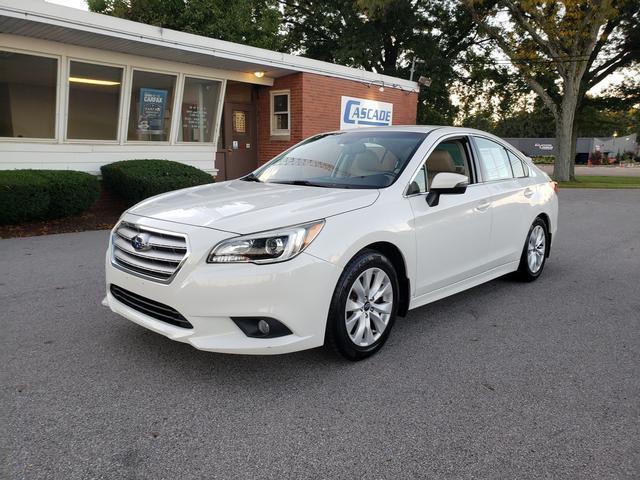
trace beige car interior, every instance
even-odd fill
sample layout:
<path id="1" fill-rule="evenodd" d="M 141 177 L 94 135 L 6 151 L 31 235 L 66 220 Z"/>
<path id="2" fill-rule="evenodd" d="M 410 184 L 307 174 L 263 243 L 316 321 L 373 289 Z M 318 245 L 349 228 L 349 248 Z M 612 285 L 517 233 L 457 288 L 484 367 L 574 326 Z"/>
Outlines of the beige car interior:
<path id="1" fill-rule="evenodd" d="M 428 158 L 426 163 L 427 167 L 428 185 L 430 186 L 435 175 L 442 172 L 457 173 L 453 159 L 449 152 L 445 150 L 439 150 L 435 149 Z"/>
<path id="2" fill-rule="evenodd" d="M 459 142 L 455 142 L 454 144 L 459 150 L 465 164 L 464 166 L 460 166 L 456 165 L 452 156 L 447 150 L 437 148 L 431 153 L 426 162 L 428 182 L 429 188 L 436 174 L 444 172 L 451 173 L 455 173 L 469 176 L 466 155 L 464 155 L 464 150 Z"/>
<path id="3" fill-rule="evenodd" d="M 351 165 L 350 172 L 351 176 L 365 176 L 374 175 L 382 173 L 391 173 L 394 171 L 398 158 L 390 151 L 382 147 L 377 148 L 371 147 L 356 155 Z"/>

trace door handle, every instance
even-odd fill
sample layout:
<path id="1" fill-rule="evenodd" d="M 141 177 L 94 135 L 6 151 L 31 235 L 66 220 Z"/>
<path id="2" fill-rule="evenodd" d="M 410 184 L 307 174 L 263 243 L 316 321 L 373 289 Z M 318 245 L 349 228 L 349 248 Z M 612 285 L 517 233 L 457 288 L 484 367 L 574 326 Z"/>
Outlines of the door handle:
<path id="1" fill-rule="evenodd" d="M 526 188 L 524 191 L 524 196 L 527 198 L 531 198 L 534 194 L 534 190 L 530 188 Z"/>
<path id="2" fill-rule="evenodd" d="M 479 203 L 478 204 L 475 208 L 477 211 L 482 212 L 486 211 L 490 206 L 491 204 L 491 202 L 487 200 L 484 200 Z"/>

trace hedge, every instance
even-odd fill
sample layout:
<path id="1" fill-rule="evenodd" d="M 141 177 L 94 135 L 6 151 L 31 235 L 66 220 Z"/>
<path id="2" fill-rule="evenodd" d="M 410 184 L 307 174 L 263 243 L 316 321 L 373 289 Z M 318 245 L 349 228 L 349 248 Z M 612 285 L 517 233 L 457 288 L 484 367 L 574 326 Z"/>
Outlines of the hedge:
<path id="1" fill-rule="evenodd" d="M 98 197 L 100 189 L 97 177 L 83 172 L 50 170 L 6 170 L 0 172 L 0 224 L 10 224 L 33 220 L 62 217 L 79 214 L 87 210 L 94 204 Z"/>
<path id="2" fill-rule="evenodd" d="M 170 191 L 213 182 L 213 177 L 199 169 L 180 163 L 166 160 L 144 159 L 142 160 L 131 160 L 115 162 L 101 167 L 103 179 L 105 186 L 130 204 L 134 204 L 146 198 Z"/>

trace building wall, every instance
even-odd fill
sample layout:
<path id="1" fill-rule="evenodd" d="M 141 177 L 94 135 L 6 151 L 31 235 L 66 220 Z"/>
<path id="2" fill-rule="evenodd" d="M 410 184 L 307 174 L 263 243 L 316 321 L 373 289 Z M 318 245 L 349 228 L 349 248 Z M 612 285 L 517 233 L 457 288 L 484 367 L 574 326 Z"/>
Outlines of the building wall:
<path id="1" fill-rule="evenodd" d="M 221 100 L 224 95 L 224 88 L 227 80 L 253 83 L 270 84 L 271 80 L 266 78 L 258 79 L 251 73 L 235 72 L 108 51 L 0 33 L 0 48 L 21 53 L 53 57 L 58 59 L 58 72 L 55 115 L 55 139 L 0 138 L 0 169 L 70 169 L 99 174 L 101 165 L 121 160 L 151 158 L 166 159 L 185 163 L 215 174 L 217 170 L 214 165 L 216 148 L 216 142 L 194 143 L 177 141 L 180 116 L 175 114 L 172 120 L 171 139 L 166 142 L 137 142 L 127 141 L 127 123 L 132 72 L 134 68 L 176 75 L 177 82 L 174 94 L 173 112 L 181 112 L 179 103 L 185 76 L 223 81 Z M 123 85 L 117 140 L 112 141 L 66 139 L 67 91 L 67 75 L 70 60 L 111 65 L 124 68 L 125 81 Z M 11 108 L 10 115 L 27 115 L 35 121 L 40 121 L 49 113 L 34 109 L 19 112 L 17 108 Z M 0 103 L 0 115 L 7 114 Z M 218 118 L 215 123 L 217 137 L 219 122 Z"/>
<path id="2" fill-rule="evenodd" d="M 222 81 L 221 103 L 224 97 L 227 81 L 243 82 L 259 85 L 257 101 L 258 146 L 258 162 L 263 163 L 292 145 L 313 134 L 339 129 L 341 100 L 342 95 L 394 103 L 393 124 L 415 124 L 418 93 L 402 91 L 388 86 L 380 93 L 377 85 L 368 86 L 360 82 L 307 73 L 298 73 L 273 80 L 267 77 L 257 78 L 250 72 L 230 71 L 115 52 L 14 35 L 0 33 L 0 48 L 21 53 L 55 57 L 58 61 L 57 85 L 55 107 L 50 113 L 0 108 L 0 115 L 27 115 L 36 121 L 55 114 L 55 133 L 52 139 L 0 138 L 0 169 L 70 169 L 98 173 L 101 165 L 127 159 L 158 158 L 182 162 L 215 174 L 217 142 L 197 143 L 183 143 L 178 141 L 178 130 L 180 126 L 180 99 L 185 77 L 189 76 Z M 70 60 L 83 62 L 104 64 L 123 68 L 124 76 L 118 122 L 118 140 L 69 140 L 66 135 L 68 69 Z M 134 69 L 138 69 L 175 75 L 177 79 L 174 95 L 172 126 L 169 140 L 165 142 L 136 142 L 127 140 L 127 132 L 132 79 Z M 291 91 L 290 116 L 291 134 L 287 137 L 272 138 L 270 132 L 270 91 L 287 89 Z M 216 120 L 214 140 L 219 137 L 220 117 Z"/>
<path id="3" fill-rule="evenodd" d="M 272 87 L 260 87 L 258 103 L 258 164 L 266 162 L 287 148 L 312 135 L 340 128 L 341 96 L 348 96 L 391 103 L 393 104 L 393 125 L 412 125 L 416 123 L 418 92 L 409 92 L 389 87 L 380 92 L 378 85 L 369 86 L 363 83 L 308 73 L 299 73 L 276 79 Z M 273 138 L 270 134 L 270 91 L 289 89 L 291 93 L 290 119 L 291 133 L 290 138 Z"/>
<path id="4" fill-rule="evenodd" d="M 636 134 L 616 137 L 600 138 L 593 138 L 585 137 L 577 138 L 576 145 L 576 154 L 580 154 L 587 155 L 597 149 L 604 153 L 611 152 L 615 153 L 620 152 L 632 152 L 637 149 Z M 556 154 L 556 138 L 502 138 L 506 141 L 522 152 L 529 156 L 551 156 Z"/>
<path id="5" fill-rule="evenodd" d="M 259 87 L 258 92 L 257 115 L 257 128 L 258 164 L 262 164 L 288 148 L 304 139 L 303 132 L 303 100 L 304 96 L 303 87 L 303 73 L 298 73 L 275 79 L 273 87 Z M 270 120 L 270 91 L 290 90 L 290 127 L 291 135 L 287 137 L 272 137 Z"/>

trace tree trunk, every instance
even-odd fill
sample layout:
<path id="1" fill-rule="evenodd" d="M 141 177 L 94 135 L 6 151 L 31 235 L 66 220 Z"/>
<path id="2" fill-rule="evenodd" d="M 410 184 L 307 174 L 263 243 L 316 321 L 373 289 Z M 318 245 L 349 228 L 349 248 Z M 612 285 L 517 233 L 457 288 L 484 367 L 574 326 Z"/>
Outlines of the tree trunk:
<path id="1" fill-rule="evenodd" d="M 577 104 L 577 93 L 572 88 L 568 88 L 564 93 L 561 105 L 559 106 L 556 117 L 556 140 L 557 152 L 555 158 L 553 176 L 556 181 L 569 181 L 572 175 L 574 159 L 571 153 L 575 151 L 575 146 L 572 144 L 575 115 Z"/>
<path id="2" fill-rule="evenodd" d="M 575 163 L 577 144 L 577 137 L 578 127 L 577 120 L 579 113 L 579 109 L 574 118 L 572 130 L 571 143 L 571 150 L 570 175 L 570 180 L 575 180 Z"/>

